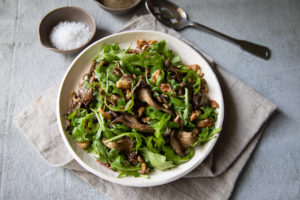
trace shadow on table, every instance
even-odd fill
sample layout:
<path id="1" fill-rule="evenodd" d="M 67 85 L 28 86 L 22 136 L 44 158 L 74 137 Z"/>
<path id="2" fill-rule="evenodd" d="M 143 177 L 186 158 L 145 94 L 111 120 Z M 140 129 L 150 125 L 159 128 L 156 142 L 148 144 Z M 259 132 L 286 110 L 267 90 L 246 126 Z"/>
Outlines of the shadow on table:
<path id="1" fill-rule="evenodd" d="M 111 32 L 105 29 L 101 28 L 97 28 L 96 31 L 95 35 L 91 43 L 92 43 L 102 38 L 111 34 L 112 34 Z"/>

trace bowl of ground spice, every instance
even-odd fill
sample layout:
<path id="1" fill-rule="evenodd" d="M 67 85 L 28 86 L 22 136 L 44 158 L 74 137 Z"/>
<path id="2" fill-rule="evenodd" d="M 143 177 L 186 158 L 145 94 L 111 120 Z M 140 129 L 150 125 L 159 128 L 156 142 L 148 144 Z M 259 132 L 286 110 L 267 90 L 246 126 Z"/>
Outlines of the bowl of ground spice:
<path id="1" fill-rule="evenodd" d="M 132 11 L 138 7 L 142 1 L 143 0 L 95 0 L 98 4 L 99 6 L 115 15 L 119 15 L 128 13 Z"/>
<path id="2" fill-rule="evenodd" d="M 86 11 L 80 8 L 76 7 L 62 7 L 52 11 L 45 16 L 42 20 L 39 27 L 39 36 L 41 44 L 46 48 L 60 53 L 77 53 L 86 47 L 91 41 L 95 34 L 96 30 L 96 24 L 94 18 Z"/>

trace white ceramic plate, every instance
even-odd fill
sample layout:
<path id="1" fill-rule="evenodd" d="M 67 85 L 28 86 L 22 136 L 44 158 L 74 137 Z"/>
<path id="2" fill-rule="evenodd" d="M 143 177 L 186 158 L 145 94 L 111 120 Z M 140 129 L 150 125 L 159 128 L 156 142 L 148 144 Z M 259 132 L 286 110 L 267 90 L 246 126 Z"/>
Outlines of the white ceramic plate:
<path id="1" fill-rule="evenodd" d="M 67 148 L 72 155 L 80 165 L 90 172 L 106 180 L 122 185 L 140 187 L 146 187 L 164 184 L 180 178 L 187 174 L 197 167 L 206 157 L 212 149 L 216 142 L 218 136 L 202 146 L 197 145 L 194 156 L 191 160 L 172 169 L 165 171 L 160 171 L 156 170 L 150 174 L 150 179 L 130 177 L 117 178 L 119 172 L 114 172 L 98 163 L 93 156 L 78 148 L 74 140 L 72 140 L 71 136 L 68 132 L 64 130 L 65 125 L 65 121 L 63 116 L 66 112 L 71 102 L 71 98 L 70 94 L 72 90 L 77 91 L 80 79 L 89 69 L 89 65 L 93 59 L 97 54 L 98 49 L 106 44 L 115 42 L 119 44 L 121 48 L 126 48 L 131 43 L 135 46 L 137 39 L 154 40 L 166 40 L 169 48 L 179 55 L 183 63 L 187 65 L 192 64 L 199 64 L 204 72 L 204 77 L 208 84 L 210 97 L 218 102 L 219 106 L 218 110 L 218 119 L 215 126 L 218 128 L 222 126 L 224 114 L 224 106 L 223 97 L 220 85 L 214 72 L 209 65 L 201 55 L 187 44 L 169 35 L 163 33 L 151 31 L 130 31 L 116 34 L 109 36 L 95 42 L 88 47 L 74 59 L 66 73 L 60 86 L 57 102 L 57 115 L 59 127 L 62 137 Z"/>

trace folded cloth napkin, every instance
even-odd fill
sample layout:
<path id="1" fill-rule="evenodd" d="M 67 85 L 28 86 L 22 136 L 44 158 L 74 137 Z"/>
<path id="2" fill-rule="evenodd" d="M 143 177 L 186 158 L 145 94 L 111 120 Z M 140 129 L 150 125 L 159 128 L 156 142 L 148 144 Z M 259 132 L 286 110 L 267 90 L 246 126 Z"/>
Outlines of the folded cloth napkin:
<path id="1" fill-rule="evenodd" d="M 171 199 L 176 200 L 201 199 L 205 200 L 209 199 L 218 200 L 228 199 L 230 196 L 237 178 L 259 140 L 266 122 L 277 107 L 276 106 L 249 87 L 220 67 L 215 65 L 214 68 L 219 76 L 219 80 L 222 87 L 225 104 L 225 119 L 222 132 L 213 150 L 204 162 L 193 171 L 185 177 L 171 183 L 155 187 L 139 188 L 123 186 L 111 183 L 96 176 L 88 172 L 79 165 L 72 157 L 67 150 L 60 135 L 56 119 L 56 101 L 58 90 L 58 83 L 49 89 L 14 119 L 15 124 L 37 151 L 50 165 L 67 168 L 82 179 L 94 186 L 111 199 L 119 199 L 119 197 L 125 197 L 132 200 L 143 199 Z M 187 42 L 180 34 L 175 31 L 165 27 L 149 15 L 135 17 L 126 24 L 122 31 L 131 30 L 153 30 L 167 33 Z M 206 56 L 206 58 L 212 65 L 213 63 L 210 58 Z"/>

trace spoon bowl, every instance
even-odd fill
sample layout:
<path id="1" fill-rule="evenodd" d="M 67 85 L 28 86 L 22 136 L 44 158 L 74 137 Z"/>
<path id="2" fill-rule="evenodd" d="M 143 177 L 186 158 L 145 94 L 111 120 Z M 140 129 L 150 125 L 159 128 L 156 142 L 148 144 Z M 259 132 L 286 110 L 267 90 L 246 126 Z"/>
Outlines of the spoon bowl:
<path id="1" fill-rule="evenodd" d="M 168 1 L 167 1 L 166 1 L 146 0 L 146 7 L 149 12 L 154 16 L 162 23 L 167 26 L 174 28 L 174 29 L 179 31 L 184 29 L 188 27 L 190 22 L 187 14 L 184 10 L 175 4 L 172 3 Z"/>

